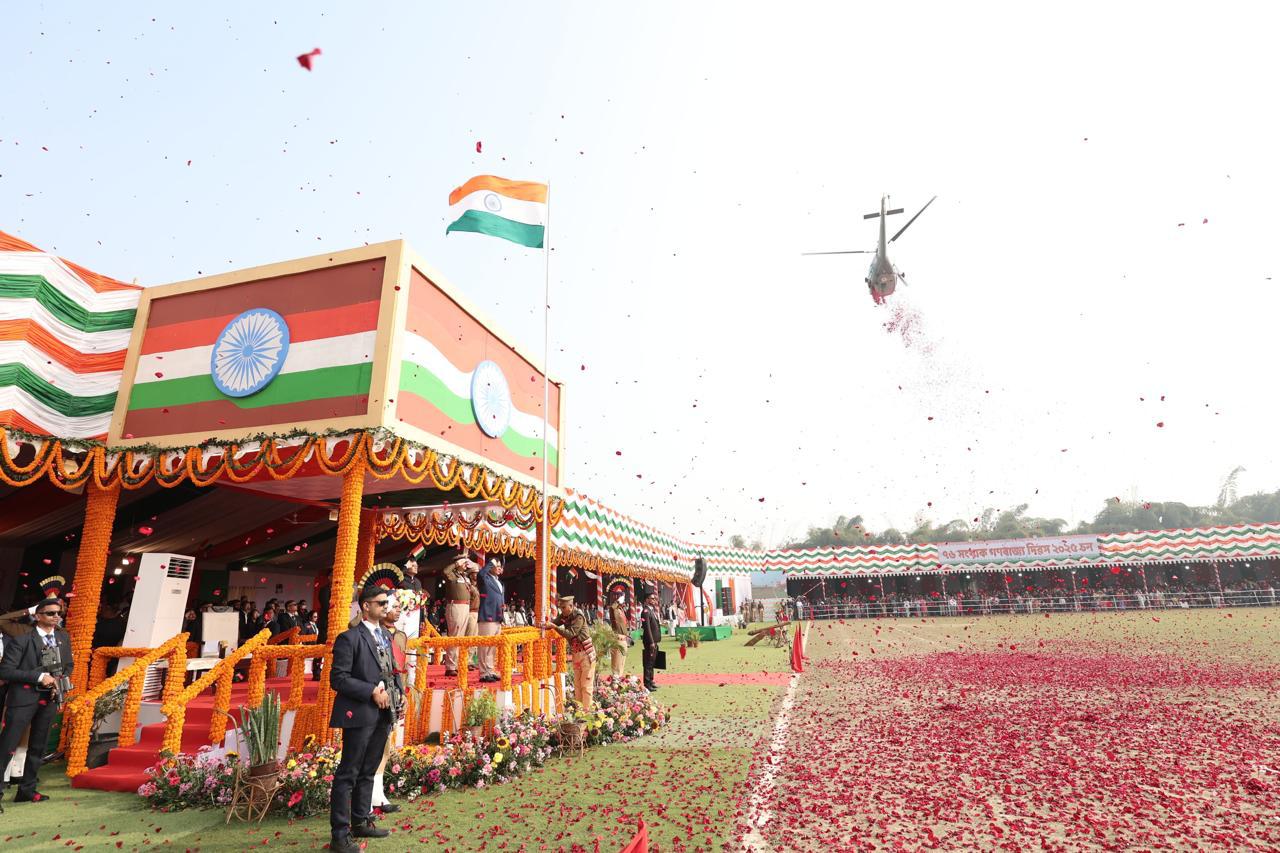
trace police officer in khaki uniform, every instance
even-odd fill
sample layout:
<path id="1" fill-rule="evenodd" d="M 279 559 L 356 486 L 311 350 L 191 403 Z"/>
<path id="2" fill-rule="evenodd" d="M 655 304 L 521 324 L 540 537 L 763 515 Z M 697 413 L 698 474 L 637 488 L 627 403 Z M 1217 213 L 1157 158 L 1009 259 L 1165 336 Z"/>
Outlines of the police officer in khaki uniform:
<path id="1" fill-rule="evenodd" d="M 593 697 L 595 684 L 596 654 L 589 632 L 585 616 L 575 608 L 573 596 L 560 596 L 559 601 L 560 615 L 550 623 L 543 622 L 537 627 L 554 630 L 568 640 L 573 662 L 575 697 L 579 706 L 585 710 L 593 707 Z"/>
<path id="2" fill-rule="evenodd" d="M 615 634 L 621 647 L 611 650 L 611 666 L 612 674 L 616 677 L 623 677 L 625 673 L 626 659 L 630 638 L 629 634 L 630 626 L 624 603 L 624 593 L 621 589 L 614 593 L 614 599 L 608 610 L 609 625 Z"/>
<path id="3" fill-rule="evenodd" d="M 449 637 L 465 636 L 471 614 L 470 606 L 471 602 L 470 567 L 474 564 L 464 555 L 460 555 L 444 569 L 445 585 L 444 589 L 446 626 Z M 444 656 L 445 674 L 449 678 L 457 675 L 458 648 L 446 649 Z"/>

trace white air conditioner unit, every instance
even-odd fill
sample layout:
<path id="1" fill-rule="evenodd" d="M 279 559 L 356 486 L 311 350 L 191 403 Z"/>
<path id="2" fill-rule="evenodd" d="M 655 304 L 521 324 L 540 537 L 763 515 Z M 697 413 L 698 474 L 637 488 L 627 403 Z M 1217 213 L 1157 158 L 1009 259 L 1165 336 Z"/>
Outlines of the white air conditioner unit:
<path id="1" fill-rule="evenodd" d="M 180 555 L 148 553 L 141 556 L 123 646 L 135 648 L 155 648 L 181 632 L 186 605 L 194 570 L 194 557 Z M 161 670 L 154 666 L 149 669 L 144 682 L 143 697 L 149 699 L 158 696 L 162 688 Z M 126 667 L 131 660 L 121 660 L 120 668 Z"/>

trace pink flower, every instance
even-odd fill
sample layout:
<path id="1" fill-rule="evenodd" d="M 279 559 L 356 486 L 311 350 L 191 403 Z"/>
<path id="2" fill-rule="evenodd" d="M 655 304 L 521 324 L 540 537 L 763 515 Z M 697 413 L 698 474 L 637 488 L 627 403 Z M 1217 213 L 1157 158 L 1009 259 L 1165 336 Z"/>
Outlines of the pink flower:
<path id="1" fill-rule="evenodd" d="M 292 808 L 302 801 L 304 797 L 303 790 L 296 790 L 290 797 L 288 803 L 288 807 Z"/>

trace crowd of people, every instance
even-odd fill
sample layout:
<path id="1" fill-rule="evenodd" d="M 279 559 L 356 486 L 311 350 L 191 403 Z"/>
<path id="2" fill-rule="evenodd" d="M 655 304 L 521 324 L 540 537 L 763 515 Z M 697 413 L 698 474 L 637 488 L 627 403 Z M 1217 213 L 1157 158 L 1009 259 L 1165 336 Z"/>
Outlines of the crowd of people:
<path id="1" fill-rule="evenodd" d="M 1276 606 L 1278 593 L 1272 581 L 1242 581 L 1223 585 L 1188 582 L 1154 584 L 1139 589 L 1078 587 L 1074 589 L 1023 584 L 1020 589 L 943 592 L 842 594 L 820 597 L 812 595 L 781 599 L 775 602 L 772 616 L 777 619 L 864 618 L 981 615 L 1000 613 L 1025 613 L 1129 610 L 1237 606 Z"/>

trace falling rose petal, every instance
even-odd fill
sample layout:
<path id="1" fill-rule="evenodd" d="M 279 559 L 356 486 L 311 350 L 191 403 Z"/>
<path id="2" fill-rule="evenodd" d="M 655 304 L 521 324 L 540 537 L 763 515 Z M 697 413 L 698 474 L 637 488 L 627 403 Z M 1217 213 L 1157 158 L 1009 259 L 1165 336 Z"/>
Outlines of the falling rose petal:
<path id="1" fill-rule="evenodd" d="M 150 536 L 154 532 L 152 527 L 148 526 L 140 526 L 138 529 L 138 533 L 143 536 Z"/>
<path id="2" fill-rule="evenodd" d="M 475 144 L 475 149 L 476 153 L 482 153 L 482 141 L 477 140 Z"/>
<path id="3" fill-rule="evenodd" d="M 317 47 L 312 50 L 297 57 L 298 62 L 305 70 L 312 71 L 312 66 L 313 58 L 317 56 L 321 55 L 321 49 Z"/>
<path id="4" fill-rule="evenodd" d="M 1159 428 L 1163 428 L 1164 426 L 1164 421 L 1160 421 L 1156 423 L 1156 427 Z"/>

